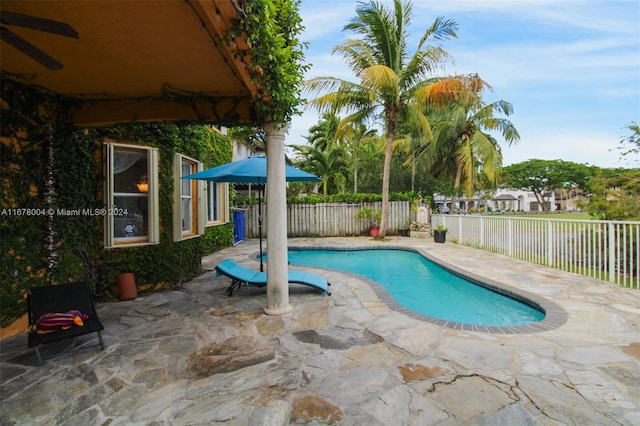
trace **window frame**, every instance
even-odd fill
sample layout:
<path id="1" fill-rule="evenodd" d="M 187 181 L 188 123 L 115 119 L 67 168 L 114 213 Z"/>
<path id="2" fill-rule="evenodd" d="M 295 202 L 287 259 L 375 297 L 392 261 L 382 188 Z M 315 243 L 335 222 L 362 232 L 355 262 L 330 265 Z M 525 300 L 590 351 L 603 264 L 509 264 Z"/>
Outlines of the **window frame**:
<path id="1" fill-rule="evenodd" d="M 207 219 L 206 227 L 214 226 L 228 223 L 229 219 L 229 183 L 223 182 L 208 182 L 205 189 L 207 197 L 206 206 L 206 221 Z M 220 217 L 211 219 L 211 213 L 214 204 L 217 204 L 217 209 Z M 217 195 L 213 200 L 210 193 L 214 192 L 210 189 L 215 186 Z"/>
<path id="2" fill-rule="evenodd" d="M 109 141 L 104 143 L 103 147 L 105 171 L 104 199 L 105 203 L 104 226 L 104 235 L 103 242 L 105 248 L 128 248 L 159 244 L 159 206 L 158 183 L 158 150 L 148 146 L 113 142 Z M 147 160 L 147 180 L 148 184 L 147 201 L 147 236 L 121 237 L 115 237 L 116 217 L 129 214 L 115 204 L 115 197 L 126 193 L 115 193 L 114 157 L 117 150 L 122 151 L 145 152 Z"/>
<path id="3" fill-rule="evenodd" d="M 189 175 L 203 170 L 203 166 L 201 162 L 195 159 L 176 152 L 174 156 L 173 168 L 174 166 L 174 195 L 173 218 L 173 233 L 174 241 L 180 241 L 189 239 L 199 237 L 203 234 L 206 222 L 206 190 L 205 181 L 199 180 L 189 180 L 189 186 L 191 190 L 191 229 L 187 231 L 183 231 L 183 204 L 184 196 L 182 192 L 183 186 L 185 180 L 181 179 L 183 175 L 183 163 L 188 163 L 192 166 Z"/>

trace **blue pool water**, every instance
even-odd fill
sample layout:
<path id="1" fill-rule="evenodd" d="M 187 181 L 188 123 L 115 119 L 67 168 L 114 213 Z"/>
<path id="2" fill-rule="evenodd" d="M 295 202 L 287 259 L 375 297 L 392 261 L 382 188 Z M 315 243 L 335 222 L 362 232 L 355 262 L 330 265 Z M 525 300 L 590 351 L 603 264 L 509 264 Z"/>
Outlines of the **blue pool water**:
<path id="1" fill-rule="evenodd" d="M 401 305 L 415 312 L 431 317 L 458 323 L 471 324 L 486 326 L 516 326 L 529 324 L 540 321 L 544 318 L 544 313 L 526 304 L 468 281 L 446 270 L 415 252 L 400 250 L 289 250 L 289 262 L 293 264 L 322 267 L 346 271 L 366 277 L 380 284 Z"/>

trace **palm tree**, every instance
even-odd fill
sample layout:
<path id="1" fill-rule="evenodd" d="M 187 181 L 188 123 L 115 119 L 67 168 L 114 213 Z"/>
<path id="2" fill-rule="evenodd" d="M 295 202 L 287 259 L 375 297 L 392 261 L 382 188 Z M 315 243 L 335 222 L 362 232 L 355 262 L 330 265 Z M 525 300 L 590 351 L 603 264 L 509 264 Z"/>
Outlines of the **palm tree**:
<path id="1" fill-rule="evenodd" d="M 358 170 L 361 146 L 368 140 L 378 137 L 377 130 L 368 128 L 364 123 L 356 121 L 351 121 L 356 117 L 347 117 L 340 122 L 336 130 L 336 140 L 344 142 L 342 144 L 348 148 L 352 155 L 353 169 L 353 192 L 354 194 L 358 192 Z"/>
<path id="2" fill-rule="evenodd" d="M 309 134 L 306 138 L 316 149 L 324 150 L 336 143 L 336 131 L 341 118 L 332 113 L 324 113 L 320 121 L 309 128 Z"/>
<path id="3" fill-rule="evenodd" d="M 454 192 L 451 203 L 452 208 L 455 204 L 457 190 L 463 185 L 467 195 L 471 195 L 476 188 L 478 173 L 483 176 L 482 181 L 493 186 L 497 183 L 498 173 L 502 166 L 502 155 L 499 144 L 489 132 L 498 131 L 509 145 L 519 142 L 520 137 L 518 131 L 508 119 L 495 116 L 500 113 L 509 116 L 514 112 L 511 104 L 502 100 L 485 105 L 478 94 L 460 100 L 445 110 L 446 118 L 434 124 L 434 142 L 428 152 L 427 158 L 432 161 L 439 158 L 446 158 L 450 160 L 440 162 L 446 172 L 454 175 Z"/>
<path id="4" fill-rule="evenodd" d="M 344 192 L 344 182 L 346 181 L 347 163 L 345 159 L 346 154 L 343 148 L 334 145 L 323 150 L 307 145 L 289 145 L 300 154 L 300 159 L 299 165 L 308 171 L 322 178 L 323 194 L 328 196 L 330 184 L 340 192 Z"/>
<path id="5" fill-rule="evenodd" d="M 441 40 L 456 36 L 457 23 L 439 18 L 425 31 L 414 54 L 409 56 L 406 43 L 408 36 L 407 29 L 410 25 L 412 8 L 411 3 L 394 0 L 393 9 L 388 9 L 378 2 L 360 3 L 356 9 L 356 15 L 344 29 L 354 32 L 359 38 L 346 40 L 344 44 L 334 47 L 333 52 L 342 54 L 348 65 L 361 82 L 355 83 L 333 77 L 318 77 L 305 82 L 305 88 L 311 93 L 321 95 L 307 103 L 321 112 L 346 110 L 355 119 L 362 122 L 382 121 L 386 135 L 382 190 L 382 211 L 381 228 L 377 238 L 385 238 L 389 204 L 389 184 L 393 143 L 400 120 L 406 115 L 409 108 L 417 103 L 409 101 L 417 97 L 433 102 L 443 102 L 456 97 L 467 88 L 469 79 L 459 78 L 444 79 L 427 85 L 426 78 L 449 57 L 442 48 L 425 45 L 429 39 Z"/>
<path id="6" fill-rule="evenodd" d="M 411 108 L 409 116 L 405 118 L 401 126 L 400 133 L 405 136 L 399 139 L 394 142 L 394 151 L 401 153 L 405 159 L 404 166 L 410 169 L 411 173 L 411 191 L 415 191 L 415 181 L 418 163 L 417 157 L 420 152 L 433 141 L 433 136 L 430 121 L 419 108 Z"/>

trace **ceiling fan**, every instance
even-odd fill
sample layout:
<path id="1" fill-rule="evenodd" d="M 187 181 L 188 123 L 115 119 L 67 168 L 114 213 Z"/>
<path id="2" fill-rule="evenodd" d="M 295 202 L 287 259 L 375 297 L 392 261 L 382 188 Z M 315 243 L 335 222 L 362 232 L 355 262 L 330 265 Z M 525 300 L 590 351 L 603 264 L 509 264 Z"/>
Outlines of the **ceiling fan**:
<path id="1" fill-rule="evenodd" d="M 66 23 L 10 12 L 2 11 L 0 14 L 0 23 L 3 24 L 0 28 L 0 39 L 8 43 L 34 60 L 51 70 L 58 70 L 63 68 L 63 64 L 13 32 L 3 25 L 13 25 L 77 39 L 79 39 L 79 35 L 75 29 Z"/>

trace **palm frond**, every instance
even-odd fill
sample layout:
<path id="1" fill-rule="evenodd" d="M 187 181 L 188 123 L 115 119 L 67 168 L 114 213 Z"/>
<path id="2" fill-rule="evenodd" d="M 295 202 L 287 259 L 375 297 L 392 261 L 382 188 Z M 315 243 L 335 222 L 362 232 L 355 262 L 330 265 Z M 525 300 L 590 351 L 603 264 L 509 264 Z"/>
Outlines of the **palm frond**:
<path id="1" fill-rule="evenodd" d="M 371 99 L 374 95 L 362 85 L 345 85 L 345 87 L 333 92 L 319 96 L 307 102 L 305 107 L 315 109 L 321 113 L 329 112 L 335 114 L 342 112 L 349 114 L 359 113 L 364 117 L 372 119 L 379 105 Z"/>
<path id="2" fill-rule="evenodd" d="M 361 75 L 362 86 L 372 93 L 382 94 L 382 97 L 391 100 L 395 100 L 399 99 L 399 84 L 398 77 L 394 70 L 384 65 L 375 65 L 365 69 Z"/>
<path id="3" fill-rule="evenodd" d="M 344 31 L 352 31 L 361 35 L 364 42 L 370 45 L 375 53 L 377 63 L 385 65 L 397 71 L 401 70 L 406 54 L 406 43 L 407 37 L 406 28 L 410 24 L 411 5 L 408 1 L 403 3 L 398 0 L 394 0 L 393 10 L 386 9 L 383 4 L 373 1 L 367 3 L 361 2 L 356 9 L 357 16 L 348 24 L 344 27 Z"/>
<path id="4" fill-rule="evenodd" d="M 499 171 L 502 165 L 502 154 L 499 146 L 493 138 L 482 132 L 475 132 L 470 140 L 476 157 L 480 164 L 482 174 L 484 175 L 488 182 L 492 184 L 496 183 Z"/>
<path id="5" fill-rule="evenodd" d="M 365 109 L 357 111 L 347 116 L 341 120 L 336 129 L 336 138 L 349 140 L 369 137 L 376 132 L 376 130 L 367 128 L 366 123 L 367 119 L 371 116 L 371 112 Z"/>
<path id="6" fill-rule="evenodd" d="M 447 40 L 451 38 L 457 38 L 458 24 L 454 20 L 450 19 L 446 19 L 443 17 L 437 17 L 429 28 L 425 32 L 419 43 L 418 48 L 419 50 L 423 46 L 426 41 L 431 37 L 436 40 L 440 41 L 443 40 Z"/>
<path id="7" fill-rule="evenodd" d="M 413 86 L 417 89 L 420 84 L 424 82 L 430 74 L 434 73 L 437 68 L 443 66 L 449 59 L 449 53 L 438 47 L 430 47 L 428 49 L 416 52 L 402 70 L 401 77 L 401 85 L 404 90 L 410 90 Z"/>
<path id="8" fill-rule="evenodd" d="M 348 39 L 343 44 L 336 46 L 332 49 L 332 53 L 338 53 L 342 55 L 346 62 L 348 67 L 357 75 L 361 73 L 362 70 L 377 63 L 377 59 L 375 53 L 372 51 L 371 46 L 362 40 L 356 40 Z"/>
<path id="9" fill-rule="evenodd" d="M 323 93 L 336 91 L 350 82 L 338 78 L 332 77 L 317 77 L 308 80 L 304 82 L 303 88 L 303 92 L 309 94 L 319 94 Z"/>
<path id="10" fill-rule="evenodd" d="M 469 197 L 473 192 L 475 159 L 474 156 L 475 153 L 469 139 L 467 137 L 460 145 L 455 154 L 457 166 L 461 172 L 461 176 L 464 177 L 464 189 Z"/>
<path id="11" fill-rule="evenodd" d="M 446 78 L 429 85 L 422 87 L 416 91 L 414 95 L 416 99 L 425 104 L 431 104 L 435 106 L 445 106 L 454 102 L 468 102 L 473 99 L 477 98 L 477 94 L 486 89 L 490 89 L 489 85 L 476 75 L 469 76 L 457 76 Z"/>

